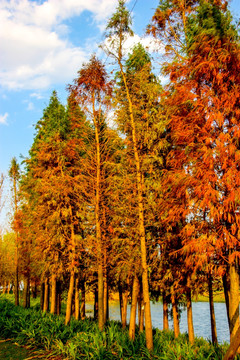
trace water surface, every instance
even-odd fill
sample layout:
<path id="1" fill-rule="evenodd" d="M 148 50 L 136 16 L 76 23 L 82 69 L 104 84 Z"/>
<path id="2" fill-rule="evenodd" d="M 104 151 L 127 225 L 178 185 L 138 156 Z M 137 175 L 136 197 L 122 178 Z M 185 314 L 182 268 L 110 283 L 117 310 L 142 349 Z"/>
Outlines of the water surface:
<path id="1" fill-rule="evenodd" d="M 196 336 L 211 340 L 211 330 L 210 317 L 209 302 L 193 302 L 192 306 L 193 308 L 193 315 L 194 331 Z M 214 303 L 216 322 L 218 341 L 219 343 L 228 342 L 230 341 L 229 333 L 225 303 Z M 162 303 L 158 302 L 156 303 L 151 303 L 152 323 L 155 328 L 163 329 L 163 310 Z M 120 311 L 118 302 L 112 302 L 109 309 L 110 315 L 111 320 L 120 320 Z M 187 332 L 187 311 L 183 309 L 181 314 L 180 325 L 180 329 L 181 333 Z M 86 309 L 93 311 L 93 304 L 86 304 Z M 130 313 L 130 306 L 128 306 L 127 316 L 127 320 L 129 323 Z M 173 323 L 171 319 L 169 319 L 169 325 L 172 330 L 173 328 Z"/>

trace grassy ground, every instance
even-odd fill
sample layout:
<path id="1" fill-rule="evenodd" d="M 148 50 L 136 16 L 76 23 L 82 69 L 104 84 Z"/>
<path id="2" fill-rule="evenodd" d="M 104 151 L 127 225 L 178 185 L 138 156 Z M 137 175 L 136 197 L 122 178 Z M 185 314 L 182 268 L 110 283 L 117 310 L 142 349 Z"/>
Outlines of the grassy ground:
<path id="1" fill-rule="evenodd" d="M 32 356 L 32 352 L 31 352 L 24 348 L 16 345 L 12 343 L 9 341 L 5 342 L 0 342 L 0 359 L 9 360 L 24 360 Z"/>
<path id="2" fill-rule="evenodd" d="M 26 347 L 22 351 L 32 348 L 35 354 L 28 359 L 46 359 L 79 360 L 83 359 L 116 360 L 138 360 L 142 359 L 161 360 L 222 360 L 223 355 L 226 351 L 228 345 L 213 346 L 211 343 L 201 338 L 196 338 L 193 345 L 189 344 L 187 334 L 182 334 L 176 340 L 172 331 L 166 332 L 154 329 L 154 350 L 150 354 L 146 347 L 145 333 L 136 332 L 136 337 L 134 342 L 129 339 L 128 333 L 128 329 L 123 330 L 120 323 L 111 321 L 107 325 L 102 333 L 98 328 L 97 323 L 90 319 L 79 321 L 72 319 L 71 323 L 67 326 L 64 325 L 64 315 L 58 316 L 41 313 L 37 304 L 32 309 L 25 309 L 16 306 L 4 296 L 0 295 L 0 339 L 10 339 L 20 345 Z M 9 343 L 3 343 L 2 347 L 5 352 L 0 358 L 6 360 L 12 359 L 17 360 L 26 359 L 20 349 Z"/>
<path id="3" fill-rule="evenodd" d="M 216 292 L 214 295 L 214 302 L 224 303 L 225 301 L 224 292 Z M 203 302 L 207 302 L 209 301 L 209 297 L 208 293 L 204 293 L 206 294 L 199 295 L 193 299 L 195 300 L 193 301 Z"/>

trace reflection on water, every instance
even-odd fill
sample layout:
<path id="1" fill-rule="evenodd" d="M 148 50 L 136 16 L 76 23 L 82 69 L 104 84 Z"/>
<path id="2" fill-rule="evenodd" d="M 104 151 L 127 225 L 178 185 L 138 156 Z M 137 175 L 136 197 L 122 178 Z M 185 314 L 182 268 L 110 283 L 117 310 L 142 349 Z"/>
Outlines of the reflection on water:
<path id="1" fill-rule="evenodd" d="M 209 302 L 195 302 L 192 304 L 193 310 L 193 318 L 195 335 L 207 339 L 211 340 L 211 332 L 210 317 Z M 230 340 L 227 320 L 226 307 L 225 303 L 214 303 L 217 330 L 218 340 L 220 344 L 225 341 L 229 342 Z M 152 303 L 151 305 L 152 321 L 153 327 L 161 329 L 163 328 L 163 314 L 162 303 Z M 114 302 L 110 304 L 110 320 L 120 320 L 119 302 Z M 180 325 L 180 330 L 182 333 L 187 332 L 187 312 L 183 309 L 181 314 Z M 86 304 L 86 309 L 92 312 L 88 314 L 86 314 L 91 316 L 93 312 L 93 304 Z M 128 306 L 127 320 L 129 321 L 130 313 L 130 306 Z M 169 325 L 173 330 L 173 322 L 169 319 Z"/>

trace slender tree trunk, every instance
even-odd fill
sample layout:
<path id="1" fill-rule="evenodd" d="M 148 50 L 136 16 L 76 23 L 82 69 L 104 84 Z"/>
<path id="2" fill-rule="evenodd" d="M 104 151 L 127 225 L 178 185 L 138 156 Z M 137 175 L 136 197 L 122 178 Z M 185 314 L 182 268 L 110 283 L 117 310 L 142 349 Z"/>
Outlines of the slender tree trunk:
<path id="1" fill-rule="evenodd" d="M 109 299 L 108 282 L 107 273 L 107 269 L 105 270 L 104 283 L 104 322 L 105 324 L 108 319 L 109 321 Z"/>
<path id="2" fill-rule="evenodd" d="M 97 251 L 98 257 L 97 255 L 98 267 L 98 325 L 100 330 L 103 330 L 104 326 L 104 282 L 103 275 L 104 277 L 103 264 L 103 254 L 101 234 L 100 211 L 100 192 L 101 170 L 101 157 L 100 153 L 99 130 L 99 126 L 98 121 L 95 115 L 95 105 L 94 107 L 95 97 L 93 93 L 93 109 L 95 130 L 96 152 L 97 173 L 96 178 L 96 200 L 95 209 L 96 231 L 96 235 Z M 101 114 L 97 115 L 101 117 Z"/>
<path id="3" fill-rule="evenodd" d="M 75 319 L 78 320 L 79 320 L 80 314 L 80 306 L 79 289 L 79 277 L 76 277 L 75 284 Z"/>
<path id="4" fill-rule="evenodd" d="M 98 287 L 96 286 L 94 290 L 94 319 L 97 320 L 98 318 Z"/>
<path id="5" fill-rule="evenodd" d="M 85 281 L 83 280 L 82 279 L 80 283 L 81 299 L 80 314 L 81 320 L 84 320 L 85 318 Z"/>
<path id="6" fill-rule="evenodd" d="M 190 278 L 189 276 L 187 281 L 188 281 L 186 293 L 187 303 L 187 313 L 188 329 L 188 333 L 189 341 L 192 345 L 194 341 L 194 334 L 193 319 L 192 306 L 191 291 L 190 282 Z"/>
<path id="7" fill-rule="evenodd" d="M 148 350 L 153 350 L 153 342 L 152 323 L 151 316 L 150 299 L 149 292 L 148 275 L 147 256 L 146 241 L 145 232 L 144 217 L 143 194 L 143 176 L 141 172 L 140 161 L 137 145 L 137 140 L 135 124 L 133 113 L 133 109 L 126 78 L 121 61 L 119 59 L 119 64 L 125 87 L 129 108 L 130 119 L 131 121 L 132 139 L 133 143 L 134 155 L 136 170 L 137 191 L 138 201 L 138 211 L 139 227 L 139 231 L 141 254 L 142 276 L 143 297 L 145 318 L 145 323 L 146 343 Z"/>
<path id="8" fill-rule="evenodd" d="M 122 317 L 122 327 L 125 328 L 127 323 L 127 312 L 128 296 L 128 290 L 124 290 L 123 295 L 123 300 Z"/>
<path id="9" fill-rule="evenodd" d="M 23 299 L 23 307 L 25 308 L 29 308 L 30 306 L 30 282 L 29 275 L 25 275 L 24 278 L 24 282 Z"/>
<path id="10" fill-rule="evenodd" d="M 37 289 L 37 284 L 36 280 L 34 280 L 32 288 L 32 298 L 35 299 L 37 298 L 38 288 Z"/>
<path id="11" fill-rule="evenodd" d="M 168 304 L 167 297 L 165 292 L 164 290 L 162 294 L 163 308 L 163 330 L 164 330 L 168 331 L 169 329 L 168 312 L 169 312 L 168 309 Z"/>
<path id="12" fill-rule="evenodd" d="M 61 291 L 62 293 L 61 287 L 61 283 L 58 279 L 57 284 L 57 315 L 60 315 L 61 313 Z"/>
<path id="13" fill-rule="evenodd" d="M 57 312 L 57 279 L 55 274 L 52 274 L 51 281 L 51 304 L 50 313 L 52 314 L 56 314 Z"/>
<path id="14" fill-rule="evenodd" d="M 18 306 L 19 306 L 19 277 L 18 260 L 18 245 L 17 243 L 16 250 L 16 259 L 15 276 L 15 286 L 14 290 L 15 296 L 15 305 Z M 18 241 L 18 240 L 19 239 L 15 240 Z"/>
<path id="15" fill-rule="evenodd" d="M 19 255 L 18 251 L 19 241 L 19 235 L 17 231 L 16 234 L 16 242 L 15 261 L 15 305 L 18 306 L 19 306 Z M 18 209 L 17 196 L 17 180 L 16 173 L 14 177 L 13 175 L 13 180 L 14 196 L 15 214 L 16 214 Z"/>
<path id="16" fill-rule="evenodd" d="M 120 281 L 119 279 L 118 287 L 119 299 L 120 310 L 121 324 L 123 321 L 123 291 L 122 286 Z"/>
<path id="17" fill-rule="evenodd" d="M 210 312 L 211 326 L 212 340 L 213 344 L 217 344 L 218 343 L 217 339 L 217 335 L 216 324 L 214 306 L 213 297 L 212 280 L 212 276 L 210 273 L 208 276 L 208 282 L 209 298 Z"/>
<path id="18" fill-rule="evenodd" d="M 103 268 L 102 264 L 100 263 L 98 267 L 98 325 L 100 330 L 103 330 L 104 326 L 104 291 L 103 272 Z M 99 261 L 101 262 L 101 260 Z"/>
<path id="19" fill-rule="evenodd" d="M 229 308 L 230 328 L 230 341 L 232 341 L 239 327 L 239 275 L 237 269 L 235 261 L 234 263 L 230 264 L 229 278 L 230 280 L 230 289 Z"/>
<path id="20" fill-rule="evenodd" d="M 71 270 L 70 279 L 69 288 L 68 292 L 67 305 L 66 310 L 65 325 L 69 324 L 71 318 L 72 306 L 72 302 L 74 290 L 74 286 L 75 276 L 74 269 Z"/>
<path id="21" fill-rule="evenodd" d="M 226 309 L 228 321 L 229 329 L 230 332 L 230 326 L 229 309 L 229 304 L 230 292 L 229 275 L 229 268 L 227 268 L 227 270 L 225 274 L 223 275 L 222 279 L 224 291 L 225 299 Z"/>
<path id="22" fill-rule="evenodd" d="M 8 295 L 10 292 L 11 284 L 9 280 L 7 289 Z"/>
<path id="23" fill-rule="evenodd" d="M 139 331 L 142 332 L 143 332 L 144 328 L 144 311 L 143 296 L 141 282 L 139 285 L 138 306 L 138 319 Z"/>
<path id="24" fill-rule="evenodd" d="M 44 306 L 44 300 L 45 288 L 45 284 L 43 281 L 41 284 L 40 300 L 40 308 L 43 312 Z"/>
<path id="25" fill-rule="evenodd" d="M 128 290 L 126 289 L 123 290 L 123 288 L 120 282 L 119 283 L 119 288 L 118 286 L 119 292 L 119 296 L 120 308 L 120 312 L 121 318 L 122 328 L 125 328 L 126 327 L 127 319 L 127 312 L 128 294 Z"/>
<path id="26" fill-rule="evenodd" d="M 4 281 L 3 288 L 3 294 L 5 294 L 7 290 L 7 283 L 8 282 Z"/>
<path id="27" fill-rule="evenodd" d="M 141 332 L 143 332 L 144 328 L 144 311 L 143 300 L 141 294 L 139 298 L 138 299 L 138 314 L 139 330 Z"/>
<path id="28" fill-rule="evenodd" d="M 44 303 L 43 310 L 44 312 L 48 312 L 49 310 L 49 279 L 47 278 L 45 279 L 44 292 Z"/>
<path id="29" fill-rule="evenodd" d="M 180 333 L 179 322 L 179 318 L 178 307 L 175 294 L 173 292 L 171 295 L 172 308 L 173 314 L 174 333 L 176 339 L 178 337 Z"/>
<path id="30" fill-rule="evenodd" d="M 137 276 L 135 274 L 133 281 L 132 293 L 131 308 L 130 316 L 129 331 L 129 336 L 131 340 L 134 340 L 135 338 L 136 318 L 137 302 L 138 298 L 139 288 L 139 281 Z"/>

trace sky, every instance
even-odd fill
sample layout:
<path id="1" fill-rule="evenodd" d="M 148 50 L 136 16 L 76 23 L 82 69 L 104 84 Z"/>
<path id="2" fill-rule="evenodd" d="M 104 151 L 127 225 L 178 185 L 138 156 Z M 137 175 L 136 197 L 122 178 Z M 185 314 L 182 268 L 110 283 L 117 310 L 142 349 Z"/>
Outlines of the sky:
<path id="1" fill-rule="evenodd" d="M 19 163 L 27 156 L 33 141 L 35 131 L 34 126 L 42 116 L 43 110 L 48 104 L 52 91 L 56 90 L 62 103 L 66 104 L 67 93 L 66 86 L 72 83 L 83 62 L 88 62 L 94 52 L 104 61 L 106 57 L 98 47 L 104 38 L 104 32 L 107 21 L 116 8 L 117 0 L 0 0 L 0 173 L 7 174 L 12 157 L 16 157 Z M 159 0 L 127 0 L 127 6 L 133 17 L 133 28 L 137 38 L 144 35 L 146 27 L 159 3 Z M 235 18 L 240 18 L 240 0 L 231 0 L 230 7 Z"/>

